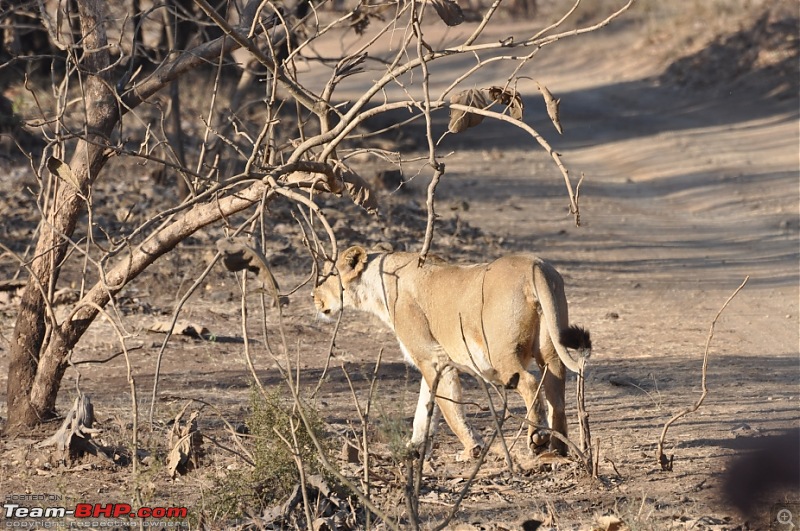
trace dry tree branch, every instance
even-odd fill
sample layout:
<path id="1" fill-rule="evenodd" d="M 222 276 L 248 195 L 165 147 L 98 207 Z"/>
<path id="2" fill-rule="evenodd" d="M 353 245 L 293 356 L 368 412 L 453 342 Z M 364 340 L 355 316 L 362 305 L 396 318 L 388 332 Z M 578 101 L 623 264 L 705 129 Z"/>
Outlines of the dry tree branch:
<path id="1" fill-rule="evenodd" d="M 247 329 L 247 317 L 248 313 L 247 308 L 247 272 L 243 271 L 240 285 L 241 290 L 241 311 L 243 342 L 243 348 L 245 360 L 248 368 L 264 400 L 269 402 L 269 396 L 260 379 L 256 371 L 251 355 L 249 337 Z"/>
<path id="2" fill-rule="evenodd" d="M 300 446 L 297 437 L 297 428 L 295 425 L 295 418 L 289 415 L 290 428 L 290 432 L 292 436 L 292 444 L 290 445 L 274 426 L 273 431 L 282 439 L 287 443 L 295 461 L 299 475 L 301 492 L 304 503 L 304 509 L 307 520 L 307 527 L 313 526 L 313 520 L 311 512 L 311 506 L 308 495 L 305 467 L 300 450 Z"/>
<path id="3" fill-rule="evenodd" d="M 369 418 L 372 401 L 377 381 L 377 375 L 381 362 L 384 349 L 380 349 L 372 375 L 369 392 L 366 405 L 362 410 L 349 374 L 344 364 L 340 365 L 342 370 L 348 383 L 353 399 L 362 427 L 362 441 L 361 445 L 363 472 L 364 476 L 362 481 L 364 486 L 365 494 L 368 498 L 371 494 L 368 429 L 369 427 Z M 370 529 L 371 514 L 367 509 L 365 529 Z"/>
<path id="4" fill-rule="evenodd" d="M 544 28 L 535 34 L 530 40 L 534 41 L 549 32 L 559 27 L 576 11 L 580 4 L 582 0 L 576 0 L 572 7 L 558 20 L 550 25 Z"/>
<path id="5" fill-rule="evenodd" d="M 424 264 L 432 242 L 435 220 L 435 190 L 441 177 L 445 170 L 445 164 L 436 160 L 436 149 L 433 137 L 431 113 L 430 82 L 430 73 L 428 67 L 428 62 L 423 52 L 423 47 L 431 49 L 424 41 L 420 21 L 420 15 L 416 2 L 412 2 L 411 20 L 413 32 L 417 40 L 417 55 L 420 61 L 422 74 L 423 103 L 422 108 L 425 119 L 426 135 L 429 153 L 428 164 L 433 168 L 434 172 L 428 187 L 426 196 L 427 220 L 424 240 L 418 262 L 419 268 Z"/>
<path id="6" fill-rule="evenodd" d="M 454 370 L 449 363 L 440 368 L 438 368 L 434 380 L 430 385 L 430 394 L 428 402 L 426 405 L 426 421 L 421 454 L 416 469 L 416 474 L 414 477 L 412 469 L 409 472 L 414 480 L 413 489 L 406 492 L 407 499 L 411 494 L 413 496 L 407 500 L 408 507 L 413 508 L 411 516 L 418 521 L 419 496 L 420 496 L 424 465 L 424 461 L 430 444 L 431 428 L 434 416 L 434 410 L 436 403 L 438 387 L 442 376 L 446 370 Z"/>
<path id="7" fill-rule="evenodd" d="M 570 180 L 568 171 L 561 161 L 561 157 L 539 133 L 527 124 L 510 116 L 501 113 L 455 103 L 448 104 L 453 109 L 476 114 L 510 123 L 522 129 L 530 134 L 545 150 L 553 159 L 563 176 L 568 193 L 570 202 L 570 211 L 575 217 L 576 225 L 580 227 L 580 215 L 579 206 Z"/>
<path id="8" fill-rule="evenodd" d="M 419 258 L 418 263 L 420 267 L 424 264 L 431 246 L 436 215 L 435 212 L 435 191 L 441 176 L 444 172 L 445 164 L 440 162 L 434 162 L 434 173 L 428 186 L 426 195 L 427 219 L 425 234 L 422 247 Z"/>
<path id="9" fill-rule="evenodd" d="M 539 398 L 541 389 L 543 385 L 545 378 L 549 371 L 549 366 L 546 364 L 544 368 L 541 372 L 540 380 L 536 390 L 534 394 L 535 399 L 534 403 L 531 407 L 538 407 Z M 513 449 L 520 437 L 523 431 L 526 426 L 525 423 L 521 423 L 519 429 L 516 434 L 512 443 L 509 447 L 509 450 Z M 530 445 L 530 441 L 527 441 L 527 445 Z"/>
<path id="10" fill-rule="evenodd" d="M 138 405 L 135 380 L 133 376 L 131 362 L 128 350 L 125 344 L 125 338 L 118 324 L 105 310 L 105 309 L 95 305 L 98 312 L 102 314 L 111 325 L 116 334 L 125 357 L 127 372 L 127 379 L 130 387 L 132 408 L 131 412 L 132 418 L 132 446 L 131 453 L 132 473 L 137 494 L 139 489 L 137 478 L 138 470 L 137 459 L 138 461 L 138 422 L 139 418 Z"/>
<path id="11" fill-rule="evenodd" d="M 332 230 L 317 206 L 306 198 L 281 186 L 275 181 L 275 177 L 291 171 L 305 170 L 315 172 L 324 172 L 328 165 L 308 162 L 299 162 L 281 166 L 236 194 L 227 195 L 214 202 L 204 203 L 195 202 L 193 206 L 173 219 L 167 219 L 126 257 L 119 260 L 106 274 L 105 281 L 96 283 L 74 307 L 69 317 L 58 328 L 58 338 L 62 345 L 72 346 L 78 340 L 97 314 L 96 306 L 102 307 L 131 280 L 139 274 L 157 259 L 171 250 L 181 241 L 198 230 L 224 217 L 248 208 L 260 200 L 268 199 L 278 192 L 292 199 L 309 205 L 322 221 L 335 249 L 335 240 Z M 57 366 L 62 360 L 56 356 L 47 356 L 40 364 L 36 379 L 42 379 L 57 372 Z M 204 195 L 199 194 L 193 201 Z"/>
<path id="12" fill-rule="evenodd" d="M 194 0 L 197 5 L 213 20 L 215 24 L 240 46 L 245 48 L 264 66 L 275 73 L 280 81 L 287 89 L 298 103 L 318 116 L 322 116 L 329 109 L 317 103 L 324 103 L 302 86 L 296 83 L 277 68 L 273 59 L 265 55 L 252 41 L 240 33 L 238 29 L 233 27 L 205 0 Z"/>
<path id="13" fill-rule="evenodd" d="M 498 435 L 498 432 L 493 432 L 491 438 L 482 450 L 478 457 L 477 461 L 454 503 L 449 513 L 440 523 L 433 528 L 434 531 L 440 531 L 448 526 L 457 513 L 464 499 L 471 488 L 484 461 L 490 450 L 491 446 Z"/>
<path id="14" fill-rule="evenodd" d="M 602 28 L 608 25 L 614 20 L 630 9 L 637 0 L 628 0 L 628 2 L 617 10 L 604 19 L 592 25 L 544 37 L 541 37 L 541 32 L 525 43 L 525 45 L 545 46 L 554 43 L 563 38 L 575 36 L 592 32 Z M 558 26 L 564 21 L 559 21 Z M 545 30 L 548 31 L 553 28 L 549 28 Z"/>
<path id="15" fill-rule="evenodd" d="M 576 444 L 570 439 L 557 431 L 547 426 L 539 426 L 526 417 L 522 417 L 518 415 L 512 414 L 511 417 L 522 421 L 523 423 L 534 426 L 538 430 L 543 431 L 549 434 L 565 444 L 578 456 L 588 474 L 592 475 L 592 464 L 584 452 L 580 450 L 577 444 Z"/>
<path id="16" fill-rule="evenodd" d="M 468 343 L 465 335 L 462 316 L 459 311 L 459 320 L 460 332 L 463 344 L 466 349 L 473 367 L 472 368 L 473 375 L 481 385 L 486 395 L 494 422 L 496 431 L 500 439 L 509 472 L 513 474 L 513 463 L 508 446 L 502 433 L 502 428 L 506 417 L 505 413 L 508 408 L 507 397 L 499 391 L 496 385 L 492 384 L 493 388 L 503 399 L 503 421 L 501 421 L 495 409 L 487 383 L 485 379 L 479 371 L 473 355 Z M 481 329 L 484 345 L 487 351 L 487 355 L 491 362 L 491 353 L 489 352 L 488 339 L 485 332 L 483 317 L 484 301 L 481 301 Z M 485 278 L 485 273 L 482 279 L 482 299 Z"/>
<path id="17" fill-rule="evenodd" d="M 502 0 L 494 0 L 493 2 L 487 10 L 477 28 L 473 32 L 467 39 L 464 43 L 464 46 L 469 46 L 473 44 L 482 33 L 485 29 L 494 14 L 499 6 Z"/>
<path id="18" fill-rule="evenodd" d="M 310 395 L 312 399 L 316 396 L 324 382 L 326 376 L 330 366 L 330 362 L 333 357 L 335 342 L 342 320 L 343 312 L 339 312 L 337 316 L 336 322 L 328 345 L 328 349 L 325 363 L 321 374 L 317 384 L 314 390 Z"/>
<path id="19" fill-rule="evenodd" d="M 595 466 L 599 456 L 593 456 L 593 451 L 591 435 L 589 423 L 589 417 L 585 407 L 585 380 L 584 375 L 586 358 L 581 357 L 579 363 L 579 371 L 577 376 L 576 393 L 576 400 L 579 420 L 581 448 L 585 455 L 586 460 L 590 463 L 594 463 L 590 471 L 595 478 Z"/>
<path id="20" fill-rule="evenodd" d="M 495 424 L 495 429 L 499 437 L 505 460 L 508 470 L 512 475 L 514 471 L 513 463 L 508 446 L 502 433 L 502 428 L 506 417 L 505 413 L 508 409 L 508 404 L 506 398 L 499 391 L 497 387 L 493 385 L 494 389 L 503 399 L 502 415 L 499 415 L 494 406 L 489 388 L 486 381 L 481 376 L 477 378 L 483 389 L 488 401 L 491 414 Z"/>
<path id="21" fill-rule="evenodd" d="M 373 400 L 377 382 L 378 373 L 382 360 L 383 350 L 382 347 L 379 351 L 375 366 L 373 370 L 367 402 L 364 412 L 364 420 L 363 439 L 362 443 L 364 455 L 364 476 L 366 495 L 370 496 L 371 487 L 369 476 L 370 469 L 369 462 L 368 427 L 369 417 L 372 407 Z M 365 528 L 369 530 L 371 521 L 371 513 L 367 510 L 366 517 L 366 523 Z"/>
<path id="22" fill-rule="evenodd" d="M 710 327 L 706 341 L 701 370 L 701 380 L 702 392 L 698 400 L 692 405 L 677 413 L 665 423 L 660 437 L 658 442 L 657 453 L 657 459 L 662 471 L 672 471 L 673 467 L 673 460 L 674 456 L 667 457 L 663 451 L 664 441 L 669 427 L 676 421 L 688 414 L 696 411 L 702 404 L 708 393 L 706 378 L 710 343 L 713 337 L 715 326 L 717 321 L 728 305 L 733 299 L 744 287 L 749 280 L 749 275 L 747 275 L 742 282 L 732 293 L 724 303 L 712 321 Z"/>

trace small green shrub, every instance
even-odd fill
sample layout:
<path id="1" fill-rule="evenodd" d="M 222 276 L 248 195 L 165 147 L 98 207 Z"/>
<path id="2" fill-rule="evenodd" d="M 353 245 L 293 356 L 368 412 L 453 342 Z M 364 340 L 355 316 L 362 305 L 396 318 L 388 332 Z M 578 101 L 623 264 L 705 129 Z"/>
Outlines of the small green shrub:
<path id="1" fill-rule="evenodd" d="M 232 472 L 219 482 L 212 508 L 216 517 L 238 517 L 250 513 L 259 513 L 265 508 L 279 503 L 289 496 L 301 480 L 293 453 L 296 448 L 290 448 L 283 439 L 293 445 L 297 441 L 297 452 L 303 464 L 306 475 L 319 474 L 330 482 L 330 478 L 324 467 L 312 438 L 295 409 L 293 402 L 282 397 L 279 388 L 265 397 L 254 387 L 251 393 L 251 413 L 246 422 L 250 435 L 247 442 L 254 459 L 255 467 Z M 315 409 L 303 403 L 303 410 L 312 430 L 327 456 L 331 456 L 333 444 L 330 438 L 326 436 L 324 423 Z"/>

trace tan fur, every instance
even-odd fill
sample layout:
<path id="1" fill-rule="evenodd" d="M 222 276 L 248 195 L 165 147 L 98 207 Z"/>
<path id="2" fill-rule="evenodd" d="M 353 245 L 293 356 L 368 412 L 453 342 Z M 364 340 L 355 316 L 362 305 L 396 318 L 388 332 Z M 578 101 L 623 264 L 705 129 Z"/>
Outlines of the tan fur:
<path id="1" fill-rule="evenodd" d="M 424 266 L 418 267 L 418 255 L 410 253 L 368 253 L 357 245 L 342 253 L 337 263 L 338 276 L 330 276 L 313 291 L 317 311 L 328 316 L 348 307 L 372 313 L 394 330 L 404 354 L 423 374 L 411 445 L 420 445 L 426 440 L 427 410 L 430 392 L 438 371 L 442 371 L 436 394 L 437 403 L 447 423 L 465 447 L 461 458 L 477 457 L 483 445 L 481 439 L 467 424 L 461 402 L 460 370 L 474 373 L 495 384 L 515 386 L 525 401 L 528 417 L 536 425 L 542 425 L 535 405 L 536 378 L 527 370 L 534 360 L 541 370 L 547 367 L 544 386 L 550 428 L 566 435 L 567 425 L 564 410 L 565 363 L 572 370 L 577 370 L 578 362 L 559 341 L 559 332 L 568 326 L 568 313 L 562 278 L 550 264 L 531 254 L 508 255 L 488 264 L 460 266 L 429 258 Z M 528 441 L 532 448 L 543 446 L 550 438 L 529 425 Z M 564 452 L 563 444 L 552 437 L 551 445 L 554 449 Z"/>

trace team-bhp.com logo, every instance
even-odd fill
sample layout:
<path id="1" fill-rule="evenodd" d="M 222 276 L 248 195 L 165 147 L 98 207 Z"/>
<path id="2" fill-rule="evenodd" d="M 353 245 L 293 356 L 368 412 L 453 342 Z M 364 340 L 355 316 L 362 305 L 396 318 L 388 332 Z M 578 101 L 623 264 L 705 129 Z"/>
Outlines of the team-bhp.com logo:
<path id="1" fill-rule="evenodd" d="M 184 507 L 141 507 L 135 510 L 131 505 L 122 503 L 96 504 L 80 503 L 76 505 L 74 509 L 68 509 L 64 506 L 46 507 L 28 507 L 15 503 L 4 503 L 3 512 L 7 524 L 16 519 L 54 519 L 72 517 L 76 519 L 103 518 L 117 519 L 121 518 L 184 519 L 188 517 L 188 509 Z"/>

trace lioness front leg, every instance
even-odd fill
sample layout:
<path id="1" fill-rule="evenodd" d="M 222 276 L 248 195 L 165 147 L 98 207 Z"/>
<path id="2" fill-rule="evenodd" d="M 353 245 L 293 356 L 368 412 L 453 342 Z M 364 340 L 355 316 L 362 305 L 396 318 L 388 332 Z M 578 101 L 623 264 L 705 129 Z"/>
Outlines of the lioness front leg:
<path id="1" fill-rule="evenodd" d="M 483 449 L 484 444 L 480 436 L 468 425 L 462 400 L 462 394 L 460 376 L 457 370 L 452 367 L 446 367 L 442 372 L 436 393 L 437 401 L 447 423 L 463 445 L 464 449 L 457 457 L 457 461 L 465 461 L 479 457 Z"/>
<path id="2" fill-rule="evenodd" d="M 437 427 L 441 413 L 440 409 L 434 399 L 431 413 L 430 428 L 428 432 L 428 425 L 429 408 L 431 404 L 432 396 L 430 388 L 425 378 L 421 378 L 420 392 L 413 423 L 413 434 L 407 446 L 419 449 L 420 454 L 423 458 L 428 456 L 432 445 L 432 439 Z M 424 445 L 427 439 L 428 444 Z"/>
<path id="3" fill-rule="evenodd" d="M 479 457 L 484 445 L 481 439 L 467 423 L 462 400 L 460 378 L 457 370 L 452 367 L 445 367 L 441 373 L 436 389 L 436 401 L 448 425 L 463 445 L 464 449 L 456 458 L 459 462 Z M 429 361 L 421 361 L 418 365 L 428 388 L 428 398 L 437 375 L 437 371 Z M 427 399 L 425 407 L 421 407 L 422 400 L 419 400 L 414 422 L 416 434 L 417 426 L 421 426 L 420 435 L 424 439 L 424 427 L 427 420 Z"/>

